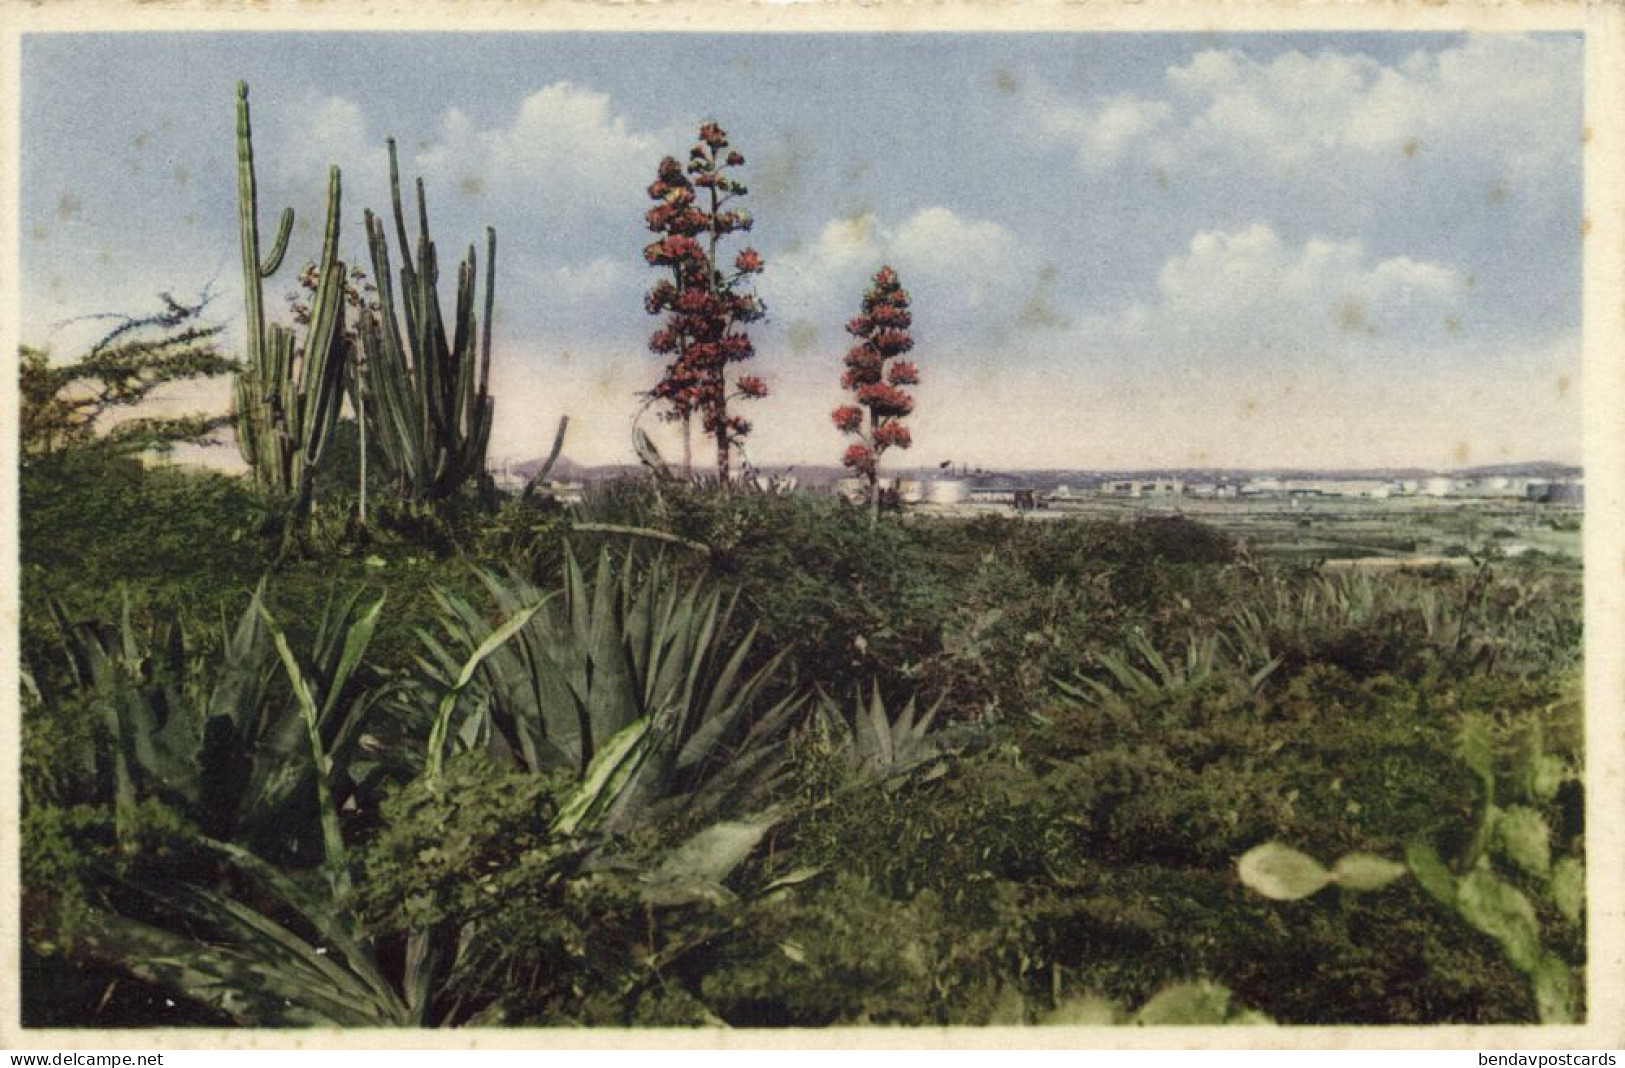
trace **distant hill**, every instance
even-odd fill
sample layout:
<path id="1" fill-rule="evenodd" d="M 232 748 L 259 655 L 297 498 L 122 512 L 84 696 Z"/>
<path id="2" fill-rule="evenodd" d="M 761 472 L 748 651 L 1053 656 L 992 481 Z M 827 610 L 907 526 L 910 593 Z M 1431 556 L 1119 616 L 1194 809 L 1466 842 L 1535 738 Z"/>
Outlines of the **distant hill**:
<path id="1" fill-rule="evenodd" d="M 1583 476 L 1583 467 L 1544 462 L 1530 462 L 1484 466 L 1465 469 L 1454 473 L 1460 477 L 1522 477 L 1542 479 L 1557 479 L 1578 478 Z"/>
<path id="2" fill-rule="evenodd" d="M 1363 479 L 1406 480 L 1434 477 L 1471 478 L 1504 477 L 1542 479 L 1570 479 L 1583 477 L 1583 467 L 1543 461 L 1531 461 L 1460 468 L 1395 467 L 1369 468 L 1141 468 L 1131 469 L 1043 468 L 953 469 L 946 471 L 937 467 L 886 468 L 887 477 L 911 478 L 1000 476 L 1013 477 L 1034 483 L 1086 485 L 1100 481 L 1124 479 L 1177 479 L 1187 482 L 1243 482 L 1260 477 L 1319 480 Z M 601 481 L 644 472 L 641 464 L 583 465 L 563 456 L 555 466 L 551 478 L 568 481 Z M 795 476 L 804 487 L 825 485 L 848 476 L 844 468 L 831 465 L 810 464 L 804 465 L 765 465 L 757 469 L 764 474 Z M 508 464 L 509 470 L 528 479 L 542 465 L 542 457 Z M 710 468 L 697 464 L 696 471 L 703 474 Z"/>

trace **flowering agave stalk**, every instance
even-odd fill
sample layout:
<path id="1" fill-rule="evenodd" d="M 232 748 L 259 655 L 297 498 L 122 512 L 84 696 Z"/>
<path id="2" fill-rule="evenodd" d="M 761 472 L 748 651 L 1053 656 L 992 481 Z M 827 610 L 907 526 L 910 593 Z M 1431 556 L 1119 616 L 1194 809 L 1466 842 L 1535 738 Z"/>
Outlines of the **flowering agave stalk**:
<path id="1" fill-rule="evenodd" d="M 476 315 L 478 262 L 472 243 L 458 269 L 456 306 L 449 340 L 439 301 L 437 251 L 429 232 L 423 181 L 416 182 L 419 235 L 415 251 L 409 239 L 402 204 L 395 141 L 388 141 L 393 218 L 401 257 L 398 294 L 383 221 L 368 210 L 365 222 L 378 298 L 378 314 L 364 313 L 362 327 L 368 429 L 403 496 L 418 502 L 452 497 L 469 479 L 482 476 L 494 409 L 489 389 L 496 241 L 495 231 L 487 227 L 483 325 Z"/>
<path id="2" fill-rule="evenodd" d="M 337 259 L 341 189 L 339 168 L 330 167 L 323 246 L 307 330 L 301 345 L 290 327 L 266 321 L 262 280 L 275 274 L 283 261 L 293 223 L 292 208 L 283 210 L 271 250 L 262 259 L 247 84 L 237 83 L 238 201 L 246 319 L 247 366 L 236 379 L 235 414 L 239 449 L 259 485 L 294 501 L 294 518 L 303 515 L 311 501 L 314 476 L 338 418 L 342 401 L 348 345 L 344 331 L 345 265 Z"/>
<path id="3" fill-rule="evenodd" d="M 646 224 L 660 238 L 644 249 L 647 263 L 671 272 L 647 293 L 644 306 L 651 315 L 666 315 L 665 324 L 650 337 L 649 349 L 668 360 L 663 376 L 648 396 L 663 407 L 662 417 L 684 424 L 684 473 L 692 473 L 690 432 L 694 415 L 700 415 L 703 432 L 715 441 L 719 481 L 729 483 L 731 450 L 749 434 L 750 423 L 729 411 L 732 400 L 766 397 L 767 385 L 757 376 L 739 375 L 730 383 L 727 367 L 753 358 L 754 346 L 742 327 L 763 317 L 763 306 L 746 283 L 763 269 L 761 257 L 753 247 L 740 250 L 728 272 L 719 265 L 719 243 L 730 234 L 751 230 L 751 215 L 727 207 L 748 190 L 728 173 L 745 164 L 744 156 L 730 148 L 726 134 L 716 123 L 704 123 L 685 167 L 670 156 L 662 160 L 648 194 L 658 204 L 646 213 Z"/>
<path id="4" fill-rule="evenodd" d="M 845 329 L 858 341 L 845 355 L 841 386 L 854 394 L 857 403 L 837 407 L 831 415 L 838 430 L 860 439 L 846 450 L 842 464 L 868 482 L 872 520 L 878 517 L 879 501 L 878 473 L 881 455 L 890 448 L 908 449 L 912 443 L 909 429 L 900 421 L 913 411 L 913 397 L 900 387 L 919 383 L 916 365 L 898 358 L 912 350 L 910 301 L 891 266 L 884 266 L 873 276 L 872 285 L 863 297 L 861 314 L 849 321 Z"/>

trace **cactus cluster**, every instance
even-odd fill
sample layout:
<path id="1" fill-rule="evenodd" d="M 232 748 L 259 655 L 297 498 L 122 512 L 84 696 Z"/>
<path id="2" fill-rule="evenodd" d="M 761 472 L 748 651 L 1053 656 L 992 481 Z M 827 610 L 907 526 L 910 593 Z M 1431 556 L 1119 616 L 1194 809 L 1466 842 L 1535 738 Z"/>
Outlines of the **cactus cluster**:
<path id="1" fill-rule="evenodd" d="M 266 322 L 263 281 L 277 271 L 285 256 L 295 216 L 291 207 L 283 210 L 270 250 L 262 259 L 247 83 L 237 83 L 238 204 L 244 279 L 246 366 L 236 379 L 235 412 L 238 447 L 260 486 L 293 501 L 296 516 L 309 507 L 315 474 L 338 417 L 343 396 L 348 345 L 344 330 L 345 266 L 338 258 L 341 188 L 339 168 L 330 167 L 322 251 L 309 323 L 302 341 L 288 325 Z"/>
<path id="2" fill-rule="evenodd" d="M 415 183 L 419 232 L 416 249 L 410 244 L 402 204 L 395 141 L 388 142 L 394 224 L 401 257 L 397 290 L 384 222 L 368 210 L 365 224 L 378 295 L 379 314 L 364 313 L 360 333 L 364 356 L 363 383 L 368 398 L 367 421 L 381 456 L 405 499 L 428 502 L 451 496 L 470 479 L 482 475 L 494 408 L 489 390 L 496 234 L 487 227 L 483 323 L 476 314 L 478 262 L 472 243 L 458 269 L 456 306 L 449 340 L 439 303 L 437 252 L 430 234 L 422 179 Z"/>

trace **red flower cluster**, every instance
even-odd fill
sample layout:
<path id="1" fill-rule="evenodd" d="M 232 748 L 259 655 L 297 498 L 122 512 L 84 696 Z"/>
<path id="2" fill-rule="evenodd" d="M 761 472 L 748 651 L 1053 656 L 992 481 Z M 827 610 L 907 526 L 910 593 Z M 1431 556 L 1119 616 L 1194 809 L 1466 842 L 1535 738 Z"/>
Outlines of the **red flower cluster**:
<path id="1" fill-rule="evenodd" d="M 843 432 L 851 433 L 861 429 L 863 422 L 863 409 L 852 405 L 845 405 L 835 409 L 832 414 L 832 418 L 836 427 Z"/>
<path id="2" fill-rule="evenodd" d="M 662 405 L 662 417 L 687 423 L 698 413 L 705 432 L 718 441 L 719 475 L 726 481 L 729 449 L 751 431 L 750 423 L 729 412 L 729 400 L 766 397 L 769 388 L 759 376 L 741 376 L 729 387 L 726 367 L 753 358 L 754 346 L 741 327 L 764 317 L 761 303 L 746 286 L 748 277 L 763 271 L 763 259 L 753 247 L 738 251 L 733 263 L 735 273 L 728 277 L 712 256 L 719 240 L 729 234 L 749 230 L 754 222 L 746 212 L 724 208 L 748 190 L 726 172 L 745 163 L 742 154 L 728 150 L 727 134 L 716 122 L 703 123 L 685 166 L 672 157 L 662 159 L 647 195 L 658 203 L 646 213 L 647 227 L 659 237 L 643 251 L 647 263 L 670 271 L 645 296 L 646 312 L 667 317 L 648 342 L 651 351 L 668 359 L 662 378 L 648 394 Z"/>
<path id="3" fill-rule="evenodd" d="M 868 339 L 869 344 L 884 358 L 890 358 L 901 355 L 911 350 L 913 346 L 912 338 L 904 331 L 888 327 L 883 327 L 876 330 Z"/>
<path id="4" fill-rule="evenodd" d="M 844 360 L 847 370 L 843 373 L 841 381 L 843 389 L 855 390 L 867 385 L 879 383 L 882 379 L 883 357 L 866 345 L 858 345 L 849 350 Z"/>
<path id="5" fill-rule="evenodd" d="M 689 235 L 674 235 L 662 239 L 646 247 L 644 254 L 646 261 L 652 266 L 663 266 L 680 267 L 704 259 L 704 253 L 699 244 Z"/>
<path id="6" fill-rule="evenodd" d="M 906 416 L 911 413 L 913 404 L 912 397 L 904 391 L 886 383 L 876 383 L 860 387 L 856 392 L 859 403 L 870 409 L 873 414 L 882 418 Z"/>
<path id="7" fill-rule="evenodd" d="M 912 318 L 907 306 L 894 303 L 882 303 L 870 309 L 867 319 L 876 325 L 906 331 L 912 324 Z"/>
<path id="8" fill-rule="evenodd" d="M 840 406 L 831 413 L 836 428 L 844 433 L 858 435 L 861 443 L 848 446 L 842 464 L 869 481 L 871 498 L 876 494 L 880 456 L 890 448 L 908 449 L 912 443 L 911 432 L 899 421 L 913 411 L 913 396 L 898 387 L 918 384 L 918 369 L 913 363 L 895 359 L 913 349 L 913 341 L 907 330 L 912 324 L 908 294 L 900 286 L 895 270 L 885 265 L 875 274 L 862 302 L 862 313 L 846 323 L 847 332 L 860 341 L 845 354 L 841 386 L 854 393 L 857 403 Z M 869 423 L 865 432 L 865 412 Z"/>
<path id="9" fill-rule="evenodd" d="M 649 350 L 655 354 L 664 355 L 676 352 L 680 344 L 679 336 L 675 330 L 668 328 L 661 328 L 652 335 L 649 342 Z"/>
<path id="10" fill-rule="evenodd" d="M 897 421 L 888 421 L 879 425 L 874 432 L 875 445 L 878 451 L 893 447 L 908 449 L 912 443 L 910 431 L 907 427 Z"/>

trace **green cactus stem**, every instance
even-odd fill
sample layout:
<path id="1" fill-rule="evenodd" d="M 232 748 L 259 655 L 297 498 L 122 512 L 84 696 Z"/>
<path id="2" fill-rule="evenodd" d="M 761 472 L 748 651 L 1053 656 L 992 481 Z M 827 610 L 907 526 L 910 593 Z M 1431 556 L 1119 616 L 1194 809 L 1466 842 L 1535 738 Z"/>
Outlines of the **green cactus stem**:
<path id="1" fill-rule="evenodd" d="M 308 326 L 302 340 L 286 325 L 267 322 L 262 281 L 275 273 L 285 258 L 294 219 L 292 208 L 282 210 L 270 251 L 262 257 L 247 84 L 237 83 L 238 208 L 244 284 L 246 365 L 236 382 L 236 418 L 239 449 L 261 488 L 293 501 L 295 519 L 308 510 L 316 474 L 338 418 L 343 392 L 348 346 L 344 331 L 345 266 L 338 258 L 341 193 L 340 169 L 330 167 L 322 251 Z"/>
<path id="2" fill-rule="evenodd" d="M 398 275 L 392 264 L 385 222 L 367 211 L 366 230 L 378 296 L 378 315 L 364 318 L 361 334 L 364 351 L 369 434 L 404 497 L 418 502 L 449 498 L 470 480 L 483 477 L 494 408 L 489 390 L 494 306 L 496 234 L 487 227 L 482 318 L 480 322 L 479 265 L 472 243 L 458 268 L 456 301 L 449 337 L 439 301 L 437 251 L 430 234 L 423 181 L 416 181 L 418 236 L 415 249 L 409 238 L 401 193 L 396 144 L 388 141 L 392 215 L 401 260 Z"/>

